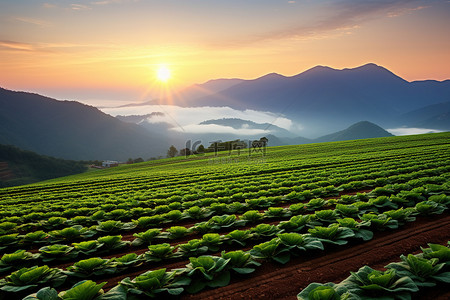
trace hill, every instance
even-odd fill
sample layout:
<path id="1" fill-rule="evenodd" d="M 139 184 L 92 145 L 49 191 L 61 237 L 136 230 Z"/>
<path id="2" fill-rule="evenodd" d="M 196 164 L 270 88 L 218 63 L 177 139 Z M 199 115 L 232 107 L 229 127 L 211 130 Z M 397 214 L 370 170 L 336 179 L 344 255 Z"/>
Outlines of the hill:
<path id="1" fill-rule="evenodd" d="M 270 146 L 292 145 L 303 144 L 318 143 L 340 141 L 353 140 L 373 138 L 382 137 L 389 137 L 393 135 L 377 125 L 367 121 L 363 121 L 356 123 L 343 130 L 336 132 L 314 139 L 310 139 L 302 137 L 288 138 L 279 137 L 272 135 L 268 135 L 269 143 Z"/>
<path id="2" fill-rule="evenodd" d="M 0 187 L 4 187 L 27 184 L 49 179 L 85 172 L 88 168 L 81 162 L 76 161 L 59 159 L 46 156 L 42 156 L 30 151 L 23 151 L 16 147 L 7 145 L 0 145 Z"/>
<path id="3" fill-rule="evenodd" d="M 15 145 L 22 149 L 33 151 L 45 155 L 68 159 L 81 160 L 125 160 L 131 157 L 142 157 L 147 158 L 165 153 L 169 145 L 164 143 L 162 138 L 156 134 L 152 134 L 137 125 L 122 122 L 117 119 L 102 112 L 96 108 L 73 101 L 60 101 L 35 94 L 0 89 L 0 143 Z"/>
<path id="4" fill-rule="evenodd" d="M 427 128 L 449 131 L 450 129 L 450 102 L 445 102 L 427 106 L 410 112 L 402 115 L 400 119 L 404 126 L 412 127 Z"/>
<path id="5" fill-rule="evenodd" d="M 387 137 L 393 136 L 393 135 L 377 125 L 367 121 L 361 121 L 351 126 L 344 130 L 338 132 L 323 136 L 312 141 L 315 142 L 325 142 L 338 141 L 353 140 L 370 138 Z"/>

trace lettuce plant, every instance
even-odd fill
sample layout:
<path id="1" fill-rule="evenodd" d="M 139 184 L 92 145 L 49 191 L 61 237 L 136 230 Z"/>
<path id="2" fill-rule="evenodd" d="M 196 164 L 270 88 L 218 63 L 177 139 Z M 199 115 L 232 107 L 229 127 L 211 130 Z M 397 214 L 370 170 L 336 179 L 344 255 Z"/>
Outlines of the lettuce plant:
<path id="1" fill-rule="evenodd" d="M 127 294 L 131 295 L 135 295 L 141 299 L 144 295 L 151 298 L 164 298 L 164 293 L 176 296 L 181 294 L 184 290 L 183 286 L 190 285 L 191 279 L 187 277 L 181 278 L 175 271 L 167 272 L 165 268 L 152 271 L 149 271 L 138 276 L 132 280 L 129 277 L 124 279 L 119 284 L 127 288 Z"/>
<path id="2" fill-rule="evenodd" d="M 321 241 L 308 235 L 304 235 L 297 233 L 283 233 L 277 235 L 279 236 L 271 241 L 278 244 L 275 254 L 276 259 L 275 260 L 284 264 L 289 261 L 292 255 L 299 256 L 301 252 L 308 250 L 318 250 L 316 249 L 324 250 L 323 245 Z"/>
<path id="3" fill-rule="evenodd" d="M 101 297 L 104 293 L 102 287 L 107 283 L 105 282 L 98 284 L 90 280 L 83 280 L 74 285 L 72 288 L 66 291 L 63 291 L 58 294 L 59 297 L 64 300 L 66 299 L 70 300 L 77 299 L 90 300 L 94 300 L 101 299 Z"/>
<path id="4" fill-rule="evenodd" d="M 195 219 L 200 219 L 208 217 L 211 215 L 212 215 L 213 211 L 203 207 L 201 208 L 197 206 L 193 206 L 188 209 L 184 211 L 184 218 Z"/>
<path id="5" fill-rule="evenodd" d="M 325 223 L 334 223 L 337 218 L 339 218 L 339 214 L 334 210 L 328 209 L 329 210 L 324 210 L 316 211 L 313 217 L 317 220 L 322 222 Z"/>
<path id="6" fill-rule="evenodd" d="M 115 263 L 117 268 L 124 269 L 131 267 L 136 267 L 140 265 L 144 262 L 144 258 L 143 255 L 138 255 L 135 253 L 129 253 L 119 257 L 110 259 L 112 260 L 109 261 Z"/>
<path id="7" fill-rule="evenodd" d="M 165 220 L 159 215 L 155 215 L 157 216 L 145 216 L 141 217 L 137 220 L 132 220 L 132 221 L 138 228 L 142 228 L 146 229 L 147 228 L 157 227 Z"/>
<path id="8" fill-rule="evenodd" d="M 234 230 L 224 236 L 224 241 L 228 244 L 233 244 L 235 243 L 241 246 L 245 246 L 246 244 L 246 240 L 250 239 L 255 235 L 249 230 Z"/>
<path id="9" fill-rule="evenodd" d="M 4 222 L 0 223 L 0 235 L 3 235 L 12 233 L 16 230 L 17 224 L 17 223 L 6 221 L 8 222 Z"/>
<path id="10" fill-rule="evenodd" d="M 354 238 L 359 238 L 365 241 L 371 240 L 373 237 L 373 232 L 367 229 L 361 228 L 370 226 L 370 223 L 367 221 L 359 223 L 355 219 L 351 218 L 345 218 L 343 219 L 337 219 L 337 221 L 341 227 L 345 227 L 351 229 L 354 233 Z"/>
<path id="11" fill-rule="evenodd" d="M 364 221 L 369 221 L 370 223 L 370 227 L 375 229 L 378 230 L 383 231 L 389 229 L 397 229 L 398 227 L 398 221 L 391 218 L 384 214 L 380 214 L 368 213 L 369 214 L 364 214 L 361 216 L 361 220 Z"/>
<path id="12" fill-rule="evenodd" d="M 42 226 L 46 229 L 49 230 L 51 230 L 63 227 L 64 226 L 67 224 L 67 219 L 63 217 L 52 217 L 47 220 L 43 221 L 41 221 Z"/>
<path id="13" fill-rule="evenodd" d="M 208 222 L 210 225 L 210 229 L 215 231 L 219 230 L 223 228 L 229 228 L 233 227 L 244 226 L 246 221 L 242 220 L 238 220 L 236 216 L 237 215 L 223 215 L 221 216 L 213 216 Z"/>
<path id="14" fill-rule="evenodd" d="M 412 222 L 416 220 L 416 218 L 412 216 L 410 216 L 414 213 L 414 209 L 410 208 L 399 208 L 401 209 L 387 211 L 383 213 L 392 219 L 397 221 L 399 225 L 403 225 L 408 222 Z"/>
<path id="15" fill-rule="evenodd" d="M 62 285 L 65 281 L 67 277 L 60 269 L 50 268 L 46 265 L 40 267 L 34 266 L 30 268 L 23 268 L 11 274 L 0 280 L 0 290 L 6 292 L 14 292 L 12 293 L 21 292 L 30 289 L 35 288 L 43 284 L 50 284 L 55 287 Z"/>
<path id="16" fill-rule="evenodd" d="M 201 234 L 207 233 L 213 231 L 212 228 L 214 225 L 208 222 L 209 221 L 206 221 L 197 223 L 192 227 L 189 229 L 195 232 Z"/>
<path id="17" fill-rule="evenodd" d="M 388 196 L 378 196 L 377 198 L 371 199 L 369 200 L 369 204 L 370 204 L 378 208 L 382 208 L 397 209 L 398 207 L 398 205 L 394 202 L 392 202 Z"/>
<path id="18" fill-rule="evenodd" d="M 207 287 L 222 287 L 228 285 L 230 280 L 230 271 L 226 268 L 231 259 L 225 259 L 221 257 L 211 256 L 201 256 L 199 257 L 189 257 L 190 263 L 186 265 L 186 268 L 178 269 L 180 271 L 192 280 L 190 284 L 186 289 L 189 293 L 196 293 Z"/>
<path id="19" fill-rule="evenodd" d="M 70 289 L 59 293 L 54 289 L 50 287 L 46 287 L 41 289 L 36 293 L 28 296 L 22 300 L 62 300 L 66 299 L 75 300 L 100 300 L 104 294 L 102 287 L 107 283 L 105 282 L 98 284 L 90 280 L 84 280 L 77 283 Z"/>
<path id="20" fill-rule="evenodd" d="M 35 232 L 30 232 L 24 235 L 21 242 L 25 244 L 33 244 L 44 243 L 46 242 L 49 235 L 43 231 L 33 231 Z"/>
<path id="21" fill-rule="evenodd" d="M 167 243 L 152 245 L 148 246 L 149 251 L 145 252 L 144 257 L 146 261 L 150 261 L 157 262 L 161 261 L 164 259 L 166 259 L 174 257 L 174 252 L 177 248 Z"/>
<path id="22" fill-rule="evenodd" d="M 182 212 L 179 210 L 171 210 L 163 215 L 164 219 L 165 219 L 169 222 L 174 222 L 180 220 L 183 216 Z"/>
<path id="23" fill-rule="evenodd" d="M 64 228 L 65 229 L 51 231 L 49 234 L 53 241 L 63 241 L 61 240 L 70 241 L 76 239 L 83 238 L 87 238 L 91 237 L 96 234 L 95 233 L 94 231 L 90 231 L 89 229 L 84 227 L 81 225 L 73 225 L 75 226 Z"/>
<path id="24" fill-rule="evenodd" d="M 292 215 L 292 212 L 288 209 L 280 207 L 267 207 L 269 208 L 265 211 L 264 216 L 268 218 L 279 218 L 288 217 Z"/>
<path id="25" fill-rule="evenodd" d="M 423 287 L 421 286 L 430 287 L 435 286 L 437 282 L 450 283 L 450 272 L 443 272 L 443 268 L 445 267 L 445 263 L 438 263 L 439 259 L 437 258 L 425 259 L 427 258 L 421 258 L 411 254 L 407 256 L 401 255 L 401 262 L 395 263 L 391 263 L 385 268 L 395 269 L 399 276 L 407 276 L 411 278 L 418 287 Z"/>
<path id="26" fill-rule="evenodd" d="M 439 259 L 439 263 L 445 263 L 449 268 L 450 266 L 450 248 L 442 245 L 428 243 L 429 248 L 421 248 L 422 252 L 423 252 L 422 256 L 425 258 L 430 259 L 435 258 Z"/>
<path id="27" fill-rule="evenodd" d="M 327 201 L 321 198 L 314 198 L 316 199 L 312 199 L 306 204 L 307 210 L 312 211 L 318 210 L 319 209 L 323 207 L 327 204 Z"/>
<path id="28" fill-rule="evenodd" d="M 386 297 L 385 299 L 410 299 L 413 292 L 417 292 L 418 288 L 411 278 L 407 277 L 408 276 L 401 277 L 397 275 L 395 269 L 389 269 L 383 272 L 375 270 L 367 266 L 364 266 L 357 271 L 359 272 L 351 272 L 351 275 L 346 279 L 340 283 L 340 286 L 344 287 L 351 293 L 365 299 L 381 298 Z"/>
<path id="29" fill-rule="evenodd" d="M 99 250 L 100 251 L 105 252 L 109 252 L 115 250 L 120 249 L 128 245 L 130 243 L 122 240 L 121 241 L 122 237 L 121 235 L 117 235 L 115 236 L 106 236 L 98 238 L 97 241 L 102 245 Z"/>
<path id="30" fill-rule="evenodd" d="M 255 237 L 259 238 L 266 237 L 270 237 L 274 236 L 282 231 L 282 230 L 277 227 L 278 226 L 267 224 L 260 224 L 250 230 L 254 233 Z"/>
<path id="31" fill-rule="evenodd" d="M 0 262 L 0 273 L 2 273 L 8 271 L 12 269 L 19 269 L 26 266 L 30 264 L 39 257 L 39 254 L 33 254 L 29 252 L 26 252 L 26 250 L 17 250 L 16 252 L 9 254 L 4 254 L 1 259 Z"/>
<path id="32" fill-rule="evenodd" d="M 438 203 L 439 205 L 449 207 L 450 205 L 450 196 L 448 196 L 444 194 L 439 194 L 441 195 L 433 195 L 428 198 L 429 201 L 432 201 Z"/>
<path id="33" fill-rule="evenodd" d="M 302 230 L 306 226 L 310 224 L 320 225 L 320 223 L 314 224 L 317 223 L 312 220 L 310 215 L 299 215 L 291 217 L 289 221 L 283 221 L 278 224 L 278 228 L 289 232 L 297 232 Z"/>
<path id="34" fill-rule="evenodd" d="M 445 206 L 439 204 L 439 203 L 432 201 L 423 201 L 416 204 L 415 208 L 418 213 L 422 215 L 442 214 L 446 208 Z"/>
<path id="35" fill-rule="evenodd" d="M 102 247 L 102 243 L 101 245 L 97 240 L 92 240 L 90 241 L 85 241 L 77 243 L 72 243 L 72 245 L 75 249 L 77 251 L 87 256 L 88 256 L 98 251 L 98 249 Z"/>
<path id="36" fill-rule="evenodd" d="M 322 284 L 318 283 L 311 283 L 297 295 L 297 300 L 343 300 L 360 299 L 349 293 L 345 287 L 331 283 Z"/>
<path id="37" fill-rule="evenodd" d="M 161 232 L 160 229 L 148 229 L 147 231 L 133 234 L 133 236 L 137 238 L 131 243 L 131 245 L 136 246 L 145 245 L 149 245 L 159 236 Z"/>
<path id="38" fill-rule="evenodd" d="M 203 246 L 202 240 L 196 239 L 192 239 L 187 242 L 188 243 L 179 244 L 178 247 L 178 252 L 180 255 L 184 257 L 195 256 L 206 253 L 208 251 L 208 247 L 204 245 Z"/>
<path id="39" fill-rule="evenodd" d="M 92 276 L 96 276 L 108 274 L 114 274 L 117 270 L 114 264 L 107 259 L 104 259 L 97 257 L 87 259 L 78 261 L 71 266 L 67 267 L 67 269 L 64 273 L 71 276 L 84 278 Z"/>
<path id="40" fill-rule="evenodd" d="M 340 227 L 339 224 L 333 224 L 327 227 L 317 226 L 308 230 L 309 233 L 314 237 L 323 242 L 332 244 L 343 245 L 348 243 L 348 238 L 353 237 L 355 234 L 352 229 L 344 227 Z"/>
<path id="41" fill-rule="evenodd" d="M 122 221 L 128 219 L 130 216 L 130 212 L 124 209 L 115 209 L 105 214 L 105 218 L 111 220 L 120 220 Z"/>
<path id="42" fill-rule="evenodd" d="M 262 219 L 263 218 L 263 214 L 259 213 L 259 211 L 255 210 L 250 210 L 241 215 L 240 219 L 247 221 L 245 222 L 253 223 L 258 221 Z"/>
<path id="43" fill-rule="evenodd" d="M 289 206 L 289 209 L 293 215 L 298 215 L 302 213 L 306 212 L 307 208 L 305 205 L 305 204 L 300 203 L 296 203 Z"/>
<path id="44" fill-rule="evenodd" d="M 121 231 L 134 229 L 137 226 L 133 223 L 134 222 L 124 223 L 120 221 L 113 220 L 109 220 L 107 221 L 101 222 L 100 221 L 98 226 L 96 226 L 96 230 L 100 232 L 112 233 L 116 233 Z"/>
<path id="45" fill-rule="evenodd" d="M 343 204 L 337 204 L 335 209 L 341 216 L 346 217 L 353 217 L 351 218 L 357 217 L 359 212 L 359 208 L 356 206 L 351 204 L 347 205 Z"/>
<path id="46" fill-rule="evenodd" d="M 18 233 L 12 233 L 14 234 L 9 234 L 0 236 L 0 251 L 1 251 L 8 248 L 9 247 L 16 245 L 19 243 Z"/>
<path id="47" fill-rule="evenodd" d="M 260 266 L 260 263 L 256 262 L 253 258 L 249 252 L 245 252 L 241 250 L 236 251 L 232 251 L 226 252 L 222 250 L 221 257 L 225 259 L 230 260 L 228 268 L 240 274 L 248 274 L 254 272 L 256 267 Z"/>
<path id="48" fill-rule="evenodd" d="M 214 252 L 218 251 L 222 242 L 220 235 L 216 233 L 207 233 L 209 234 L 204 234 L 201 240 L 201 243 L 202 245 L 207 247 L 209 251 Z"/>
<path id="49" fill-rule="evenodd" d="M 289 254 L 284 248 L 279 247 L 280 243 L 280 239 L 274 239 L 254 246 L 250 251 L 250 253 L 253 257 L 261 259 L 271 259 L 279 263 L 284 264 L 288 262 L 290 258 Z"/>
<path id="50" fill-rule="evenodd" d="M 39 249 L 40 254 L 40 259 L 44 262 L 49 262 L 55 260 L 66 261 L 74 258 L 77 257 L 78 253 L 75 249 L 76 248 L 66 245 L 55 244 L 53 245 L 44 246 Z"/>
<path id="51" fill-rule="evenodd" d="M 239 202 L 233 202 L 227 205 L 227 212 L 230 213 L 238 213 L 242 212 L 245 208 L 244 204 L 243 204 Z"/>
<path id="52" fill-rule="evenodd" d="M 190 234 L 191 230 L 183 226 L 173 226 L 169 228 L 160 236 L 170 239 L 176 239 L 181 238 L 189 234 Z"/>

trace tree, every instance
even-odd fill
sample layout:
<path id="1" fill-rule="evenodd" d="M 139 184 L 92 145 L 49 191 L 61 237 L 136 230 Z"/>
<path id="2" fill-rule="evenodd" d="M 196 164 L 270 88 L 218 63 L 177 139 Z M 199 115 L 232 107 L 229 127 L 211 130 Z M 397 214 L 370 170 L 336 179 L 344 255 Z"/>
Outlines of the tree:
<path id="1" fill-rule="evenodd" d="M 180 153 L 180 156 L 184 156 L 188 157 L 188 156 L 192 155 L 192 153 L 190 149 L 188 148 L 183 148 L 185 149 L 181 149 L 179 153 Z"/>
<path id="2" fill-rule="evenodd" d="M 204 154 L 205 152 L 205 148 L 201 143 L 196 150 L 197 153 L 200 154 Z"/>
<path id="3" fill-rule="evenodd" d="M 171 145 L 167 152 L 167 156 L 168 158 L 175 157 L 177 155 L 178 151 L 173 145 Z"/>

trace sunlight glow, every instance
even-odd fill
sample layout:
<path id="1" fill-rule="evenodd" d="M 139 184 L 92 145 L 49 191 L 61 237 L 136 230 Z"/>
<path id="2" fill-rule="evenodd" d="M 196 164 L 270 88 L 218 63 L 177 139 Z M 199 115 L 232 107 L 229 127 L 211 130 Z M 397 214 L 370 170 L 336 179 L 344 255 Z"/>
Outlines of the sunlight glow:
<path id="1" fill-rule="evenodd" d="M 170 79 L 171 75 L 170 69 L 167 66 L 163 65 L 159 67 L 157 71 L 157 79 L 162 82 L 166 82 Z"/>

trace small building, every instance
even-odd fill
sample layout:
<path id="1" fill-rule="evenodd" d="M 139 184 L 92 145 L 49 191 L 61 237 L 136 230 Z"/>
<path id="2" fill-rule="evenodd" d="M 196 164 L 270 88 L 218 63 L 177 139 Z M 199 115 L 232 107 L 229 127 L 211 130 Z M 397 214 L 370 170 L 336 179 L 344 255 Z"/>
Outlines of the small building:
<path id="1" fill-rule="evenodd" d="M 119 165 L 120 164 L 116 161 L 106 160 L 108 161 L 103 161 L 102 163 L 102 167 L 106 168 L 115 167 Z"/>

